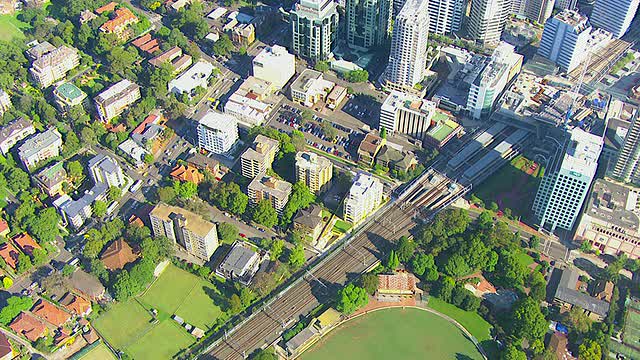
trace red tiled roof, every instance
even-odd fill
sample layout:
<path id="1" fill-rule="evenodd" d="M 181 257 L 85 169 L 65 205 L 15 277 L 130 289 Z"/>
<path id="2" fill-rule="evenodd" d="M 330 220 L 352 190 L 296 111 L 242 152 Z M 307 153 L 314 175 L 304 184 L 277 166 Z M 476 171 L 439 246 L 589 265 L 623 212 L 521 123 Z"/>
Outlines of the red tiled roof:
<path id="1" fill-rule="evenodd" d="M 34 249 L 38 249 L 42 249 L 41 248 L 30 235 L 26 233 L 15 235 L 12 239 L 16 244 L 20 250 L 22 250 L 25 254 L 32 255 Z"/>
<path id="2" fill-rule="evenodd" d="M 132 131 L 132 134 L 142 134 L 147 126 L 147 125 L 155 123 L 161 119 L 162 117 L 163 116 L 159 113 L 151 113 Z"/>
<path id="3" fill-rule="evenodd" d="M 5 244 L 0 244 L 0 255 L 7 264 L 8 265 L 15 270 L 17 265 L 18 257 L 19 254 L 16 248 L 12 244 L 8 243 L 3 243 Z"/>
<path id="4" fill-rule="evenodd" d="M 0 358 L 3 358 L 8 355 L 12 353 L 12 350 L 11 345 L 8 340 L 4 333 L 0 332 Z"/>
<path id="5" fill-rule="evenodd" d="M 32 313 L 39 317 L 56 326 L 56 327 L 60 327 L 70 319 L 71 315 L 47 301 L 41 299 L 34 306 L 31 310 Z"/>
<path id="6" fill-rule="evenodd" d="M 148 33 L 132 41 L 132 44 L 137 47 L 140 47 L 148 42 L 152 39 L 151 34 Z"/>
<path id="7" fill-rule="evenodd" d="M 4 219 L 0 219 L 0 234 L 1 234 L 9 230 L 9 228 L 8 224 Z"/>
<path id="8" fill-rule="evenodd" d="M 71 293 L 67 293 L 60 301 L 60 304 L 66 309 L 72 313 L 76 315 L 83 315 L 89 312 L 91 308 L 91 303 L 83 298 L 79 296 L 75 295 Z"/>
<path id="9" fill-rule="evenodd" d="M 24 312 L 22 312 L 10 323 L 9 327 L 15 332 L 24 336 L 28 339 L 33 342 L 40 338 L 44 336 L 46 329 L 46 325 L 41 321 L 31 315 Z"/>
<path id="10" fill-rule="evenodd" d="M 176 46 L 174 46 L 174 47 L 161 54 L 150 60 L 149 61 L 152 65 L 156 66 L 160 66 L 163 62 L 167 61 L 171 61 L 176 57 L 181 55 L 182 53 L 182 49 Z"/>
<path id="11" fill-rule="evenodd" d="M 158 42 L 157 39 L 154 39 L 144 44 L 139 47 L 142 51 L 150 52 L 151 53 L 153 51 L 149 51 L 152 49 L 158 46 Z"/>
<path id="12" fill-rule="evenodd" d="M 191 182 L 197 184 L 201 183 L 204 179 L 204 177 L 197 169 L 189 164 L 187 165 L 179 165 L 174 168 L 170 174 L 171 177 L 177 180 L 182 181 L 186 181 Z"/>
<path id="13" fill-rule="evenodd" d="M 111 2 L 99 8 L 94 11 L 99 14 L 110 11 L 113 11 L 117 5 L 117 3 L 115 2 Z"/>
<path id="14" fill-rule="evenodd" d="M 99 338 L 96 332 L 92 327 L 89 331 L 90 332 L 85 333 L 82 335 L 85 340 L 90 344 L 92 344 L 98 340 Z"/>
<path id="15" fill-rule="evenodd" d="M 120 8 L 115 11 L 116 16 L 112 19 L 104 23 L 100 28 L 103 31 L 108 33 L 117 32 L 123 27 L 129 24 L 136 22 L 139 19 L 127 8 Z"/>
<path id="16" fill-rule="evenodd" d="M 122 239 L 117 239 L 110 244 L 104 252 L 101 257 L 101 259 L 107 269 L 112 270 L 122 269 L 125 265 L 134 261 L 138 258 L 138 255 L 134 253 L 133 249 Z"/>
<path id="17" fill-rule="evenodd" d="M 379 283 L 378 290 L 385 291 L 408 291 L 412 292 L 417 289 L 416 284 L 416 278 L 411 274 L 404 272 L 400 272 L 392 275 L 388 275 L 382 274 L 378 275 Z"/>

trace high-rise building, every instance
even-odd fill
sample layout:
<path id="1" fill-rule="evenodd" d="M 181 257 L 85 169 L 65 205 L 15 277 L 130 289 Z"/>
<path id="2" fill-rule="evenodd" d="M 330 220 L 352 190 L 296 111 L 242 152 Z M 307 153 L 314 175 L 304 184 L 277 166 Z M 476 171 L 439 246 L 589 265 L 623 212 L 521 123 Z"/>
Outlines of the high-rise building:
<path id="1" fill-rule="evenodd" d="M 279 142 L 275 140 L 260 134 L 256 136 L 253 145 L 245 150 L 241 156 L 241 172 L 243 176 L 253 179 L 255 177 L 264 172 L 271 167 L 279 148 Z"/>
<path id="2" fill-rule="evenodd" d="M 198 139 L 198 143 L 200 148 L 213 153 L 221 154 L 229 151 L 238 138 L 238 129 L 237 120 L 232 116 L 212 111 L 208 111 L 200 120 L 197 127 Z"/>
<path id="3" fill-rule="evenodd" d="M 339 15 L 337 9 L 337 3 L 330 0 L 302 0 L 294 6 L 294 8 L 290 15 L 292 30 L 293 49 L 295 54 L 316 61 L 323 61 L 329 58 L 336 40 L 338 28 Z"/>
<path id="4" fill-rule="evenodd" d="M 387 133 L 392 134 L 396 132 L 410 135 L 419 139 L 423 139 L 431 126 L 431 120 L 436 110 L 436 106 L 432 101 L 426 100 L 414 95 L 391 90 L 381 107 L 380 113 L 379 128 L 381 132 L 384 127 Z"/>
<path id="5" fill-rule="evenodd" d="M 346 11 L 347 25 L 346 23 L 348 45 L 353 48 L 367 50 L 377 46 L 381 46 L 389 38 L 391 21 L 392 3 L 388 0 L 346 0 Z"/>
<path id="6" fill-rule="evenodd" d="M 66 46 L 61 46 L 35 59 L 30 69 L 30 73 L 41 88 L 46 88 L 56 81 L 65 77 L 67 72 L 79 65 L 79 56 L 76 49 Z"/>
<path id="7" fill-rule="evenodd" d="M 272 83 L 273 87 L 281 90 L 286 84 L 295 74 L 295 56 L 289 53 L 286 48 L 278 45 L 275 45 L 270 47 L 266 47 L 252 60 L 253 72 L 253 76 L 255 77 Z"/>
<path id="8" fill-rule="evenodd" d="M 470 87 L 467 99 L 467 109 L 475 120 L 485 117 L 490 114 L 492 109 L 498 98 L 510 80 L 519 73 L 523 62 L 523 56 L 515 52 L 515 48 L 509 44 L 501 42 L 490 58 L 486 58 L 481 70 L 477 74 Z"/>
<path id="9" fill-rule="evenodd" d="M 546 58 L 554 62 L 565 72 L 570 72 L 582 63 L 588 57 L 588 53 L 594 51 L 605 43 L 610 34 L 600 31 L 593 31 L 587 17 L 582 15 L 575 11 L 569 10 L 565 10 L 557 14 L 546 22 L 538 51 L 538 55 Z"/>
<path id="10" fill-rule="evenodd" d="M 507 19 L 511 10 L 511 2 L 507 0 L 472 0 L 468 23 L 468 32 L 470 37 L 485 44 L 495 43 L 499 41 Z"/>
<path id="11" fill-rule="evenodd" d="M 640 184 L 640 118 L 637 111 L 635 111 L 629 127 L 624 138 L 623 144 L 619 151 L 610 175 L 618 180 L 628 183 Z"/>
<path id="12" fill-rule="evenodd" d="M 604 142 L 602 137 L 585 131 L 579 128 L 573 128 L 566 138 L 563 147 L 547 168 L 536 195 L 533 205 L 533 210 L 539 221 L 540 227 L 549 228 L 552 232 L 557 228 L 571 231 L 589 190 L 590 185 L 595 176 L 599 158 Z"/>
<path id="13" fill-rule="evenodd" d="M 295 169 L 296 167 L 296 180 L 305 183 L 305 184 L 313 194 L 317 194 L 325 184 L 329 183 L 333 174 L 333 165 L 331 161 L 312 152 L 298 152 L 296 155 Z"/>
<path id="14" fill-rule="evenodd" d="M 264 174 L 260 174 L 252 180 L 248 187 L 248 196 L 251 205 L 255 205 L 265 199 L 270 201 L 272 206 L 280 216 L 289 199 L 289 195 L 291 194 L 292 186 L 289 182 L 272 177 Z"/>
<path id="15" fill-rule="evenodd" d="M 154 236 L 165 236 L 174 242 L 180 244 L 188 253 L 197 257 L 205 261 L 209 260 L 219 245 L 216 225 L 204 219 L 199 215 L 178 207 L 166 205 L 161 203 L 156 206 L 149 214 Z"/>
<path id="16" fill-rule="evenodd" d="M 620 38 L 627 32 L 636 14 L 640 1 L 640 0 L 596 0 L 590 19 L 593 26 L 603 29 L 612 33 L 614 38 Z"/>
<path id="17" fill-rule="evenodd" d="M 99 117 L 103 122 L 108 123 L 109 121 L 122 113 L 126 107 L 138 100 L 141 96 L 140 91 L 140 87 L 136 84 L 127 79 L 123 79 L 102 92 L 97 96 L 96 96 L 94 100 Z"/>
<path id="18" fill-rule="evenodd" d="M 99 183 L 102 182 L 107 184 L 108 186 L 121 187 L 125 185 L 127 180 L 122 169 L 114 159 L 104 154 L 98 154 L 88 162 L 88 166 L 91 176 L 95 183 Z"/>
<path id="19" fill-rule="evenodd" d="M 462 0 L 430 0 L 428 4 L 429 32 L 441 35 L 459 31 L 461 26 L 464 7 L 466 2 Z"/>
<path id="20" fill-rule="evenodd" d="M 353 184 L 350 189 L 349 193 L 344 205 L 344 219 L 354 224 L 360 222 L 373 212 L 382 203 L 383 187 L 382 183 L 370 174 L 360 172 L 356 177 Z"/>
<path id="21" fill-rule="evenodd" d="M 394 90 L 414 92 L 414 86 L 423 80 L 425 73 L 427 57 L 427 44 L 429 23 L 428 10 L 428 0 L 407 0 L 399 13 L 394 20 L 393 33 L 389 58 L 385 76 L 386 87 Z"/>
<path id="22" fill-rule="evenodd" d="M 557 9 L 561 11 L 564 10 L 576 10 L 577 0 L 555 0 L 554 7 L 554 9 Z"/>
<path id="23" fill-rule="evenodd" d="M 528 19 L 543 25 L 552 14 L 554 7 L 555 0 L 527 0 L 525 3 L 524 15 Z"/>

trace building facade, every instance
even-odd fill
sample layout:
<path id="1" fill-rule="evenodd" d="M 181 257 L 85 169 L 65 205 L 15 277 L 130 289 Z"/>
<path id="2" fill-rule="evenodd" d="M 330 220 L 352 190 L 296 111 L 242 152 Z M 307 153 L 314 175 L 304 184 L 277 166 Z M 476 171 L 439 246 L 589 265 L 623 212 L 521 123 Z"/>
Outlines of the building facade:
<path id="1" fill-rule="evenodd" d="M 248 187 L 248 195 L 250 203 L 253 206 L 265 199 L 270 201 L 272 206 L 276 211 L 280 215 L 288 200 L 292 189 L 292 185 L 289 182 L 271 177 L 264 174 L 260 174 L 252 180 Z"/>
<path id="2" fill-rule="evenodd" d="M 21 117 L 17 119 L 12 121 L 5 126 L 0 129 L 0 150 L 4 156 L 6 155 L 14 145 L 29 136 L 35 133 L 35 128 L 32 123 Z"/>
<path id="3" fill-rule="evenodd" d="M 533 205 L 533 210 L 539 222 L 540 227 L 549 228 L 552 232 L 557 228 L 571 231 L 596 173 L 598 159 L 603 146 L 603 138 L 585 131 L 579 128 L 574 128 L 565 140 L 562 151 L 556 159 L 548 167 L 539 187 Z"/>
<path id="4" fill-rule="evenodd" d="M 615 163 L 609 175 L 618 180 L 627 183 L 632 183 L 640 186 L 640 121 L 638 111 L 635 111 L 631 120 L 630 126 L 628 128 L 620 149 L 615 159 Z"/>
<path id="5" fill-rule="evenodd" d="M 383 186 L 381 182 L 370 174 L 360 172 L 356 177 L 353 184 L 350 189 L 348 196 L 344 204 L 344 220 L 355 224 L 363 220 L 382 204 Z"/>
<path id="6" fill-rule="evenodd" d="M 313 194 L 317 194 L 325 184 L 329 183 L 332 178 L 333 172 L 333 165 L 331 161 L 312 152 L 298 152 L 296 155 L 295 167 L 296 171 L 296 180 L 304 183 Z"/>
<path id="7" fill-rule="evenodd" d="M 2 89 L 0 89 L 0 117 L 2 117 L 6 111 L 8 111 L 11 107 L 12 106 L 11 99 L 8 93 L 6 92 Z"/>
<path id="8" fill-rule="evenodd" d="M 110 188 L 111 186 L 120 188 L 124 186 L 127 182 L 126 178 L 122 169 L 115 160 L 108 156 L 103 154 L 98 154 L 88 162 L 88 167 L 94 183 L 106 183 Z"/>
<path id="9" fill-rule="evenodd" d="M 337 9 L 337 3 L 330 0 L 301 0 L 295 5 L 293 10 L 290 14 L 290 20 L 292 28 L 292 46 L 295 54 L 315 61 L 323 61 L 329 58 L 335 43 L 337 37 L 339 16 Z"/>
<path id="10" fill-rule="evenodd" d="M 252 179 L 263 173 L 268 169 L 270 169 L 275 158 L 275 156 L 279 149 L 279 141 L 272 139 L 260 134 L 255 138 L 254 142 L 241 156 L 241 174 L 246 177 Z"/>
<path id="11" fill-rule="evenodd" d="M 150 213 L 150 220 L 154 236 L 165 236 L 174 242 L 182 246 L 188 253 L 197 257 L 205 261 L 209 260 L 219 245 L 217 234 L 217 229 L 215 224 L 205 220 L 196 214 L 181 208 L 160 203 Z"/>
<path id="12" fill-rule="evenodd" d="M 295 56 L 287 51 L 287 49 L 279 45 L 274 45 L 269 47 L 265 47 L 252 61 L 253 75 L 255 77 L 272 83 L 275 89 L 282 89 L 295 74 Z"/>
<path id="13" fill-rule="evenodd" d="M 32 167 L 38 163 L 60 155 L 60 151 L 62 146 L 62 138 L 59 132 L 55 128 L 51 128 L 43 132 L 30 136 L 18 149 L 18 155 L 24 166 L 28 169 Z"/>
<path id="14" fill-rule="evenodd" d="M 434 102 L 412 95 L 396 91 L 392 91 L 387 97 L 381 107 L 379 125 L 380 132 L 384 128 L 388 134 L 392 134 L 396 132 L 409 135 L 422 140 L 431 126 L 431 120 L 437 109 Z"/>
<path id="15" fill-rule="evenodd" d="M 198 139 L 198 143 L 200 148 L 213 153 L 221 154 L 230 150 L 238 138 L 238 129 L 237 120 L 232 116 L 211 111 L 208 111 L 200 120 L 197 127 Z"/>
<path id="16" fill-rule="evenodd" d="M 544 24 L 551 16 L 553 12 L 555 1 L 553 0 L 527 0 L 525 3 L 524 14 L 526 18 L 532 21 L 540 24 Z"/>
<path id="17" fill-rule="evenodd" d="M 291 96 L 293 101 L 305 106 L 311 107 L 320 101 L 324 101 L 328 93 L 332 90 L 335 85 L 335 83 L 324 79 L 322 73 L 311 69 L 305 69 L 290 86 Z"/>
<path id="18" fill-rule="evenodd" d="M 385 75 L 385 86 L 393 90 L 398 90 L 402 91 L 413 90 L 415 85 L 421 82 L 425 75 L 427 56 L 427 45 L 429 24 L 428 9 L 428 0 L 407 0 L 399 14 L 394 18 L 393 32 L 389 59 Z"/>
<path id="19" fill-rule="evenodd" d="M 465 6 L 465 1 L 457 0 L 433 0 L 428 2 L 429 28 L 429 32 L 432 33 L 442 35 L 449 34 L 460 30 Z"/>
<path id="20" fill-rule="evenodd" d="M 60 85 L 55 88 L 53 92 L 54 97 L 55 101 L 59 108 L 63 111 L 67 111 L 71 108 L 75 106 L 81 106 L 84 102 L 88 95 L 85 93 L 72 83 L 68 82 Z"/>
<path id="21" fill-rule="evenodd" d="M 58 80 L 64 78 L 67 72 L 79 65 L 79 56 L 76 49 L 66 46 L 61 46 L 49 52 L 34 60 L 30 69 L 31 75 L 41 88 L 46 88 L 48 87 Z"/>
<path id="22" fill-rule="evenodd" d="M 470 12 L 468 19 L 468 33 L 471 38 L 485 44 L 490 44 L 500 42 L 501 35 L 511 10 L 511 2 L 507 0 L 479 0 L 477 1 L 472 1 Z"/>
<path id="23" fill-rule="evenodd" d="M 621 38 L 628 30 L 640 4 L 640 0 L 597 0 L 593 8 L 590 19 L 593 26 L 600 28 L 612 33 L 613 37 L 617 38 Z"/>
<path id="24" fill-rule="evenodd" d="M 97 111 L 101 121 L 108 123 L 109 121 L 122 113 L 126 107 L 138 100 L 141 96 L 140 91 L 140 87 L 136 84 L 127 79 L 124 79 L 119 82 L 111 86 L 94 98 Z"/>
<path id="25" fill-rule="evenodd" d="M 368 50 L 374 47 L 383 45 L 389 37 L 391 28 L 391 21 L 392 3 L 388 0 L 346 0 L 346 23 L 348 45 L 353 48 L 363 50 Z"/>

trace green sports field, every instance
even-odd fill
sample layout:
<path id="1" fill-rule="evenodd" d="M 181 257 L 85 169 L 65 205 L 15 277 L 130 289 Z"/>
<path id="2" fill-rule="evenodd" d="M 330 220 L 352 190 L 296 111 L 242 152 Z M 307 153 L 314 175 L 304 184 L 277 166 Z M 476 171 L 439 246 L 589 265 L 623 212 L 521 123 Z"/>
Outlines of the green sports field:
<path id="1" fill-rule="evenodd" d="M 77 360 L 115 360 L 115 357 L 103 342 L 98 345 L 85 354 Z"/>
<path id="2" fill-rule="evenodd" d="M 160 359 L 171 359 L 179 350 L 187 347 L 194 342 L 194 338 L 189 334 L 175 322 L 171 320 L 165 320 L 156 326 L 126 350 L 133 359 L 147 359 L 151 360 Z"/>
<path id="3" fill-rule="evenodd" d="M 472 342 L 466 338 L 462 331 L 446 320 L 434 314 L 421 310 L 412 308 L 402 309 L 397 308 L 376 311 L 348 322 L 328 334 L 301 356 L 302 360 L 327 360 L 340 358 L 345 354 L 349 354 L 348 359 L 353 360 L 426 359 L 482 359 L 481 355 Z"/>
<path id="4" fill-rule="evenodd" d="M 22 22 L 16 18 L 16 15 L 0 15 L 0 41 L 7 41 L 24 39 L 25 35 L 23 34 L 23 30 L 30 27 L 30 25 Z"/>

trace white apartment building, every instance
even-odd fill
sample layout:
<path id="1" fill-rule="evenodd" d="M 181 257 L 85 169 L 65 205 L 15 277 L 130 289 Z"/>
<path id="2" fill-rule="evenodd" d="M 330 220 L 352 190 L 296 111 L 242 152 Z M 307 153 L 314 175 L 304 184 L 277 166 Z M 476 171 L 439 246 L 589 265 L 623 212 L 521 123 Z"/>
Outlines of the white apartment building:
<path id="1" fill-rule="evenodd" d="M 596 173 L 598 159 L 604 143 L 603 138 L 585 131 L 579 128 L 573 128 L 564 143 L 563 151 L 548 167 L 539 187 L 533 205 L 533 210 L 539 221 L 539 226 L 549 229 L 553 232 L 557 228 L 571 231 Z"/>
<path id="2" fill-rule="evenodd" d="M 18 149 L 18 155 L 25 168 L 29 169 L 38 163 L 60 155 L 60 150 L 62 146 L 62 138 L 59 132 L 55 128 L 51 128 L 43 132 L 30 136 Z"/>
<path id="3" fill-rule="evenodd" d="M 427 43 L 429 26 L 428 7 L 428 0 L 407 0 L 399 14 L 394 18 L 393 32 L 389 59 L 385 74 L 386 87 L 395 90 L 405 91 L 409 90 L 413 90 L 415 85 L 419 83 L 424 79 L 427 59 Z"/>
<path id="4" fill-rule="evenodd" d="M 105 183 L 110 187 L 112 186 L 120 188 L 126 184 L 127 180 L 122 169 L 115 160 L 108 156 L 101 153 L 91 159 L 88 163 L 88 168 L 94 183 Z"/>
<path id="5" fill-rule="evenodd" d="M 448 34 L 459 31 L 461 26 L 464 8 L 466 4 L 465 1 L 459 0 L 431 0 L 428 2 L 429 28 L 429 32 L 441 35 Z"/>
<path id="6" fill-rule="evenodd" d="M 638 185 L 640 185 L 640 121 L 637 109 L 633 114 L 629 128 L 628 128 L 620 149 L 615 160 L 615 165 L 614 165 L 610 175 L 614 178 L 621 181 Z"/>
<path id="7" fill-rule="evenodd" d="M 570 72 L 582 63 L 587 57 L 590 51 L 595 51 L 600 47 L 607 43 L 611 36 L 601 31 L 593 31 L 591 26 L 587 17 L 582 15 L 575 11 L 569 10 L 565 10 L 551 18 L 546 22 L 537 54 L 554 62 L 565 72 Z"/>
<path id="8" fill-rule="evenodd" d="M 329 183 L 332 178 L 333 172 L 333 165 L 331 161 L 312 152 L 297 152 L 295 160 L 296 180 L 305 183 L 305 184 L 313 194 L 317 194 L 325 184 Z"/>
<path id="9" fill-rule="evenodd" d="M 344 219 L 354 224 L 358 223 L 364 219 L 382 204 L 383 186 L 381 182 L 372 175 L 360 172 L 356 177 L 349 191 L 349 195 L 345 201 L 344 208 Z"/>
<path id="10" fill-rule="evenodd" d="M 295 56 L 287 51 L 287 49 L 279 45 L 274 45 L 269 47 L 265 47 L 252 61 L 253 75 L 255 77 L 272 83 L 275 88 L 280 89 L 284 88 L 287 83 L 295 74 Z"/>
<path id="11" fill-rule="evenodd" d="M 213 153 L 221 154 L 230 150 L 238 138 L 238 129 L 237 120 L 232 116 L 212 111 L 208 111 L 200 120 L 197 127 L 198 139 L 198 143 L 200 148 Z"/>
<path id="12" fill-rule="evenodd" d="M 532 21 L 536 22 L 540 24 L 545 24 L 548 18 L 550 18 L 553 12 L 555 1 L 553 0 L 527 0 L 525 3 L 524 14 L 526 18 Z"/>
<path id="13" fill-rule="evenodd" d="M 335 83 L 324 79 L 322 73 L 311 69 L 305 69 L 292 84 L 290 88 L 292 100 L 308 107 L 311 107 L 320 101 L 324 100 L 329 92 L 334 88 Z"/>
<path id="14" fill-rule="evenodd" d="M 251 147 L 247 148 L 241 156 L 241 174 L 246 177 L 251 179 L 271 168 L 276 155 L 279 149 L 279 141 L 270 138 L 260 134 L 256 136 L 256 137 Z"/>
<path id="15" fill-rule="evenodd" d="M 471 2 L 471 8 L 468 20 L 468 32 L 470 37 L 485 44 L 497 43 L 500 39 L 508 17 L 511 10 L 511 2 L 507 0 L 480 0 Z"/>
<path id="16" fill-rule="evenodd" d="M 99 94 L 94 100 L 99 117 L 103 122 L 108 123 L 109 121 L 122 113 L 126 107 L 138 100 L 141 96 L 140 91 L 140 87 L 136 84 L 127 79 L 123 79 Z"/>
<path id="17" fill-rule="evenodd" d="M 15 144 L 29 136 L 35 133 L 35 128 L 32 123 L 21 117 L 0 128 L 0 151 L 5 156 Z"/>
<path id="18" fill-rule="evenodd" d="M 628 30 L 636 14 L 640 1 L 640 0 L 596 0 L 596 1 L 591 14 L 591 24 L 595 27 L 603 29 L 611 33 L 616 38 L 621 38 Z"/>
<path id="19" fill-rule="evenodd" d="M 185 93 L 190 97 L 193 96 L 195 89 L 199 87 L 206 89 L 208 88 L 208 81 L 213 72 L 214 66 L 209 62 L 204 60 L 200 60 L 183 73 L 168 83 L 168 90 L 177 95 Z"/>
<path id="20" fill-rule="evenodd" d="M 48 87 L 58 80 L 64 78 L 67 72 L 79 65 L 79 56 L 77 50 L 74 48 L 66 46 L 61 46 L 34 60 L 30 69 L 31 75 L 41 88 L 46 88 Z"/>
<path id="21" fill-rule="evenodd" d="M 382 46 L 389 37 L 391 30 L 391 23 L 392 3 L 388 0 L 347 0 L 345 5 L 346 9 L 346 18 L 347 42 L 350 47 L 362 50 L 367 50 L 376 46 Z"/>
<path id="22" fill-rule="evenodd" d="M 215 224 L 205 220 L 201 216 L 181 208 L 160 203 L 149 214 L 154 237 L 165 236 L 174 242 L 182 246 L 188 253 L 197 257 L 205 261 L 209 260 L 219 245 L 217 234 L 217 228 Z"/>
<path id="23" fill-rule="evenodd" d="M 235 117 L 237 121 L 249 127 L 258 126 L 263 124 L 271 110 L 271 105 L 261 101 L 234 93 L 228 99 L 224 106 L 224 113 Z"/>
<path id="24" fill-rule="evenodd" d="M 295 54 L 316 61 L 320 61 L 329 59 L 337 37 L 339 17 L 337 9 L 338 4 L 330 0 L 300 0 L 294 7 L 290 14 L 290 20 L 292 28 L 292 46 Z"/>
<path id="25" fill-rule="evenodd" d="M 263 173 L 254 178 L 248 186 L 248 193 L 249 201 L 252 206 L 265 199 L 270 201 L 272 206 L 280 216 L 283 209 L 287 203 L 292 190 L 292 186 L 289 182 L 268 176 Z"/>
<path id="26" fill-rule="evenodd" d="M 4 113 L 10 109 L 12 105 L 11 100 L 9 94 L 2 89 L 0 89 L 0 116 L 1 118 L 4 114 Z"/>
<path id="27" fill-rule="evenodd" d="M 418 139 L 423 139 L 427 133 L 431 125 L 431 120 L 436 110 L 436 106 L 434 102 L 426 100 L 414 95 L 392 90 L 381 106 L 379 124 L 379 130 L 386 129 L 387 133 L 392 134 L 396 132 L 409 135 Z"/>
<path id="28" fill-rule="evenodd" d="M 514 47 L 508 43 L 501 42 L 494 52 L 491 57 L 487 59 L 471 84 L 467 99 L 467 109 L 475 120 L 487 117 L 491 112 L 494 105 L 510 80 L 519 72 L 523 62 L 524 57 L 516 53 Z"/>

